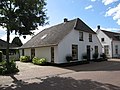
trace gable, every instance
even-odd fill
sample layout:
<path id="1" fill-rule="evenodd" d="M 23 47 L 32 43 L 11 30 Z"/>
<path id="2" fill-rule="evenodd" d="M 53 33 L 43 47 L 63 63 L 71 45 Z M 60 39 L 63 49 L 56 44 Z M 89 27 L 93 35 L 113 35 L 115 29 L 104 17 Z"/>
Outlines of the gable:
<path id="1" fill-rule="evenodd" d="M 92 29 L 81 20 L 78 18 L 77 17 L 77 21 L 74 29 L 83 31 L 88 33 L 95 34 L 96 34 Z"/>

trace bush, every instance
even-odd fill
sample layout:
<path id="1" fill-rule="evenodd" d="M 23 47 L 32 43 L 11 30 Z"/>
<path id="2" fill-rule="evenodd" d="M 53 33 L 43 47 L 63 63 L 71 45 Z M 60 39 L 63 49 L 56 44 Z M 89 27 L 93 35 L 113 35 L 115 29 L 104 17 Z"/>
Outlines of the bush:
<path id="1" fill-rule="evenodd" d="M 69 62 L 73 60 L 73 59 L 71 55 L 67 55 L 66 58 L 67 61 Z"/>
<path id="2" fill-rule="evenodd" d="M 98 53 L 94 53 L 93 55 L 93 59 L 97 59 L 99 54 Z"/>
<path id="3" fill-rule="evenodd" d="M 107 58 L 106 54 L 104 53 L 103 53 L 99 56 L 102 58 Z"/>
<path id="4" fill-rule="evenodd" d="M 88 60 L 87 59 L 87 54 L 85 53 L 83 54 L 82 55 L 82 59 Z"/>
<path id="5" fill-rule="evenodd" d="M 16 65 L 15 61 L 13 60 L 9 61 L 9 65 L 5 60 L 1 62 L 0 69 L 0 75 L 11 74 L 11 73 L 15 73 L 19 71 L 17 66 Z"/>
<path id="6" fill-rule="evenodd" d="M 105 53 L 103 53 L 99 56 L 104 60 L 107 60 L 107 57 Z"/>
<path id="7" fill-rule="evenodd" d="M 47 60 L 44 58 L 38 59 L 40 58 L 34 57 L 32 60 L 33 64 L 40 65 L 46 64 Z"/>
<path id="8" fill-rule="evenodd" d="M 29 62 L 30 60 L 30 56 L 21 56 L 20 59 L 21 62 Z"/>

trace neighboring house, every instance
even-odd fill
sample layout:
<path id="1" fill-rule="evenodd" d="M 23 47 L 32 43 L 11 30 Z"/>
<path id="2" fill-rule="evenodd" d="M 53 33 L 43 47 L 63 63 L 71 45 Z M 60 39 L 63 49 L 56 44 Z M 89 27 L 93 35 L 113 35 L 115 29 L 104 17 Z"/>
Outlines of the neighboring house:
<path id="1" fill-rule="evenodd" d="M 67 55 L 71 55 L 72 56 L 74 61 L 81 61 L 82 59 L 82 55 L 86 53 L 88 57 L 88 60 L 92 59 L 92 56 L 94 52 L 101 54 L 102 52 L 102 46 L 97 37 L 97 34 L 88 26 L 81 20 L 78 18 L 73 20 L 68 21 L 67 19 L 64 19 L 64 22 L 62 23 L 51 27 L 43 30 L 33 37 L 26 43 L 21 47 L 20 48 L 20 55 L 26 55 L 31 57 L 31 60 L 35 55 L 35 57 L 42 58 L 42 57 L 46 58 L 48 62 L 59 63 L 66 63 L 66 57 Z"/>
<path id="2" fill-rule="evenodd" d="M 19 53 L 18 46 L 14 44 L 11 44 L 10 42 L 9 47 L 9 55 L 10 59 L 13 59 L 18 60 L 19 58 Z M 0 51 L 2 51 L 3 55 L 3 59 L 6 59 L 6 54 L 7 42 L 3 40 L 0 39 Z"/>
<path id="3" fill-rule="evenodd" d="M 103 47 L 103 50 L 102 50 L 107 56 L 111 58 L 114 57 L 120 57 L 120 33 L 113 32 L 109 31 L 103 30 L 100 29 L 100 26 L 98 26 L 97 35 Z"/>

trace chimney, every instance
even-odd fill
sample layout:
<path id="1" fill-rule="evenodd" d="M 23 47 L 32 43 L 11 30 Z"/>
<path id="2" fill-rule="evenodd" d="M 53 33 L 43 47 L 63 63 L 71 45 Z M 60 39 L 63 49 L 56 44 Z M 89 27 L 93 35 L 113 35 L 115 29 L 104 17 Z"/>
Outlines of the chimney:
<path id="1" fill-rule="evenodd" d="M 66 18 L 64 18 L 64 22 L 68 22 L 68 19 Z"/>
<path id="2" fill-rule="evenodd" d="M 100 25 L 98 25 L 97 28 L 100 29 Z"/>

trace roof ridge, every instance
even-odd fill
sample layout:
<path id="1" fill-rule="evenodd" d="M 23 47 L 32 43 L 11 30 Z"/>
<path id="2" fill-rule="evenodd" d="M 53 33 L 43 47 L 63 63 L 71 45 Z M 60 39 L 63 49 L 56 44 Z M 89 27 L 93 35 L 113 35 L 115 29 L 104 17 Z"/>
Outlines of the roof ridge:
<path id="1" fill-rule="evenodd" d="M 101 28 L 101 31 L 110 32 L 111 33 L 120 34 L 120 33 L 111 31 L 103 30 Z"/>

